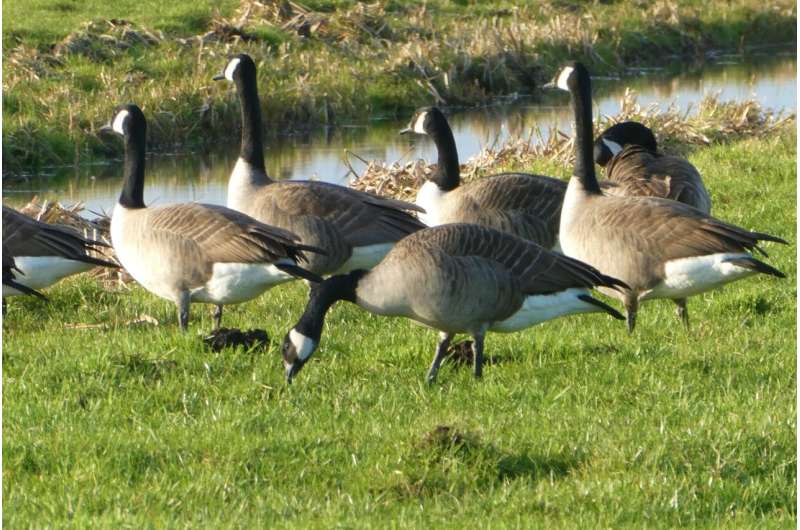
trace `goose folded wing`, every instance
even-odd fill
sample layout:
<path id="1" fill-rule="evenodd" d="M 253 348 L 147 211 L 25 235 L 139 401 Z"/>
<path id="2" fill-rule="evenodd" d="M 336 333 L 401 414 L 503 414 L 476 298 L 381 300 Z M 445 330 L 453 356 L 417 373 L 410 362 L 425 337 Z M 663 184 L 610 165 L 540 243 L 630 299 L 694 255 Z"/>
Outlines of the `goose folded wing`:
<path id="1" fill-rule="evenodd" d="M 747 230 L 709 216 L 693 207 L 671 200 L 655 198 L 615 198 L 610 202 L 606 202 L 606 208 L 596 210 L 594 226 L 601 238 L 603 232 L 622 232 L 622 237 L 616 237 L 615 241 L 623 242 L 628 250 L 640 253 L 657 263 L 664 263 L 670 260 L 727 252 L 743 252 L 755 250 L 759 241 L 764 240 L 785 243 L 782 239 L 770 235 Z"/>
<path id="2" fill-rule="evenodd" d="M 286 257 L 301 262 L 304 258 L 302 252 L 304 246 L 297 244 L 297 236 L 288 231 L 261 223 L 244 214 L 221 206 L 194 203 L 152 209 L 148 218 L 148 229 L 154 233 L 168 234 L 175 238 L 191 241 L 197 248 L 203 252 L 209 261 L 217 263 L 270 263 Z"/>
<path id="3" fill-rule="evenodd" d="M 76 230 L 67 226 L 40 222 L 14 210 L 3 206 L 3 243 L 15 256 L 56 256 L 103 266 L 117 266 L 113 263 L 88 255 L 88 251 L 98 251 L 100 247 L 107 247 L 108 245 L 99 241 L 88 240 Z"/>
<path id="4" fill-rule="evenodd" d="M 349 245 L 355 247 L 395 241 L 426 226 L 408 212 L 422 210 L 415 205 L 392 199 L 386 199 L 364 192 L 322 182 L 281 182 L 271 184 L 261 199 L 258 211 L 267 219 L 274 218 L 284 219 L 305 216 L 317 217 L 327 223 L 340 234 Z"/>

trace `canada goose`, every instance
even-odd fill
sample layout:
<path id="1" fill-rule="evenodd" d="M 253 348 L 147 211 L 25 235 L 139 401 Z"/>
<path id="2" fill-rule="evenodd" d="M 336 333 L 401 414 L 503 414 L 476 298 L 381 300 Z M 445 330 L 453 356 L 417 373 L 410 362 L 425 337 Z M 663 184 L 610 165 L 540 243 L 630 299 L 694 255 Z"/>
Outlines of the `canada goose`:
<path id="1" fill-rule="evenodd" d="M 473 224 L 449 224 L 422 230 L 401 240 L 376 267 L 369 271 L 357 270 L 344 275 L 333 276 L 312 288 L 304 314 L 285 337 L 282 350 L 287 379 L 290 383 L 318 346 L 326 312 L 337 300 L 348 300 L 375 314 L 406 317 L 441 331 L 435 356 L 427 376 L 430 383 L 434 380 L 450 340 L 457 333 L 470 333 L 474 338 L 473 348 L 475 377 L 481 377 L 484 336 L 487 331 L 514 332 L 557 317 L 578 313 L 604 311 L 619 319 L 625 318 L 614 309 L 590 296 L 589 289 L 600 286 L 618 289 L 625 286 L 620 281 L 602 274 L 588 265 L 507 233 Z"/>
<path id="2" fill-rule="evenodd" d="M 2 246 L 2 274 L 3 296 L 3 309 L 5 309 L 5 296 L 14 295 L 32 295 L 46 301 L 47 299 L 44 295 L 35 290 L 28 287 L 18 282 L 15 272 L 23 274 L 16 266 L 14 258 L 7 247 Z"/>
<path id="3" fill-rule="evenodd" d="M 68 276 L 89 270 L 97 266 L 118 267 L 115 263 L 91 256 L 88 252 L 109 246 L 104 243 L 87 239 L 70 227 L 38 221 L 4 205 L 2 209 L 3 265 L 4 276 L 3 287 L 3 297 L 27 294 L 32 294 L 31 290 L 45 288 Z M 11 265 L 21 274 L 17 277 L 10 268 L 6 271 Z M 12 263 L 6 262 L 6 256 L 12 259 Z M 28 289 L 19 290 L 19 285 Z M 8 276 L 10 283 L 6 281 Z"/>
<path id="4" fill-rule="evenodd" d="M 145 160 L 146 120 L 141 110 L 135 105 L 125 105 L 116 108 L 110 129 L 124 137 L 125 147 L 123 188 L 111 220 L 112 243 L 120 262 L 137 282 L 151 292 L 177 304 L 180 328 L 187 329 L 190 303 L 195 302 L 216 304 L 217 308 L 215 315 L 216 327 L 220 326 L 222 305 L 248 301 L 274 285 L 297 278 L 319 281 L 318 277 L 299 267 L 297 263 L 304 260 L 303 250 L 317 251 L 312 246 L 296 244 L 297 236 L 285 230 L 266 225 L 242 213 L 221 206 L 195 203 L 174 204 L 152 208 L 146 207 L 143 200 Z"/>
<path id="5" fill-rule="evenodd" d="M 562 250 L 568 255 L 592 265 L 604 273 L 619 278 L 629 285 L 629 289 L 609 293 L 622 299 L 627 312 L 628 330 L 633 331 L 639 303 L 645 300 L 660 298 L 680 300 L 756 273 L 784 277 L 783 273 L 756 259 L 748 252 L 754 249 L 763 252 L 757 245 L 759 241 L 772 241 L 786 244 L 784 240 L 767 234 L 752 232 L 716 219 L 693 207 L 667 199 L 650 197 L 617 197 L 603 194 L 596 178 L 592 150 L 592 117 L 591 84 L 589 73 L 581 63 L 574 63 L 561 71 L 552 85 L 570 92 L 574 106 L 576 137 L 576 158 L 574 175 L 569 182 L 561 215 L 560 232 Z"/>
<path id="6" fill-rule="evenodd" d="M 222 73 L 213 79 L 231 81 L 235 84 L 241 104 L 242 134 L 240 155 L 229 180 L 227 206 L 252 216 L 260 221 L 289 230 L 299 236 L 302 242 L 323 249 L 326 253 L 308 257 L 308 270 L 320 275 L 373 267 L 398 240 L 426 226 L 408 212 L 422 210 L 413 204 L 383 197 L 333 184 L 314 181 L 273 181 L 267 174 L 264 164 L 260 106 L 257 90 L 256 65 L 248 55 L 240 54 L 230 60 Z"/>
<path id="7" fill-rule="evenodd" d="M 641 123 L 627 120 L 607 128 L 594 142 L 594 160 L 599 165 L 605 167 L 605 175 L 608 182 L 601 182 L 601 187 L 607 194 L 631 196 L 651 196 L 675 200 L 690 205 L 707 214 L 711 212 L 711 199 L 696 168 L 687 160 L 681 157 L 659 153 L 656 140 L 652 131 Z"/>
<path id="8" fill-rule="evenodd" d="M 418 191 L 416 203 L 427 212 L 419 217 L 430 226 L 459 222 L 473 223 L 497 229 L 537 243 L 549 249 L 557 248 L 560 211 L 566 189 L 566 182 L 550 177 L 521 173 L 506 173 L 489 176 L 462 184 L 460 180 L 459 160 L 453 133 L 443 113 L 436 106 L 418 109 L 407 127 L 399 132 L 403 134 L 411 132 L 430 136 L 436 144 L 438 155 L 438 163 L 433 173 Z"/>
<path id="9" fill-rule="evenodd" d="M 689 161 L 683 158 L 658 153 L 656 137 L 651 130 L 642 124 L 634 121 L 625 121 L 607 128 L 594 142 L 594 160 L 599 165 L 605 167 L 606 180 L 600 182 L 601 190 L 608 195 L 625 196 L 649 196 L 675 200 L 696 208 L 706 214 L 710 214 L 711 200 L 698 171 Z M 690 326 L 686 298 L 676 298 L 677 314 L 686 327 Z"/>

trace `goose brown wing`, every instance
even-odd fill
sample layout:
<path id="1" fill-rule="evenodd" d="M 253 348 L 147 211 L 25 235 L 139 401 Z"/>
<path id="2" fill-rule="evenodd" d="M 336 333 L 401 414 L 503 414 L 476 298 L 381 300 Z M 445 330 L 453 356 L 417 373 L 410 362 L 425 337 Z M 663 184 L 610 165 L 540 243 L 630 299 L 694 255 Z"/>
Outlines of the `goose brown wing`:
<path id="1" fill-rule="evenodd" d="M 258 199 L 254 213 L 261 219 L 284 219 L 301 216 L 312 216 L 323 220 L 339 233 L 350 246 L 356 247 L 380 243 L 394 242 L 426 226 L 409 212 L 420 211 L 420 207 L 410 203 L 381 197 L 368 193 L 341 186 L 320 182 L 276 182 L 264 187 Z"/>
<path id="2" fill-rule="evenodd" d="M 503 173 L 471 181 L 456 189 L 458 193 L 473 200 L 482 208 L 494 210 L 525 210 L 533 213 L 540 218 L 548 221 L 552 219 L 558 220 L 566 191 L 567 183 L 554 178 L 538 175 L 519 173 Z"/>
<path id="3" fill-rule="evenodd" d="M 615 156 L 606 167 L 606 178 L 617 186 L 601 186 L 610 194 L 621 196 L 646 196 L 664 198 L 682 202 L 709 214 L 711 206 L 710 199 L 697 169 L 687 160 L 680 157 L 654 153 L 639 146 L 628 146 Z"/>
<path id="4" fill-rule="evenodd" d="M 471 224 L 450 224 L 427 229 L 411 236 L 397 245 L 411 248 L 417 245 L 433 246 L 452 256 L 474 256 L 493 260 L 508 270 L 520 283 L 525 294 L 545 294 L 557 292 L 570 288 L 590 288 L 600 286 L 614 287 L 625 285 L 620 281 L 602 274 L 590 265 L 548 250 L 536 244 L 506 233 L 489 228 Z"/>
<path id="5" fill-rule="evenodd" d="M 212 263 L 271 263 L 283 258 L 289 258 L 299 262 L 304 260 L 302 250 L 311 248 L 297 243 L 297 236 L 288 231 L 261 223 L 244 214 L 221 206 L 195 203 L 189 203 L 148 209 L 146 229 L 153 236 L 167 236 L 171 239 L 189 241 Z"/>
<path id="6" fill-rule="evenodd" d="M 742 252 L 755 250 L 759 241 L 772 241 L 787 244 L 784 240 L 771 235 L 747 230 L 711 217 L 696 209 L 681 203 L 665 199 L 638 197 L 603 197 L 603 208 L 594 208 L 591 222 L 586 223 L 587 230 L 592 230 L 599 241 L 606 241 L 610 254 L 615 252 L 614 245 L 621 246 L 620 252 L 636 252 L 647 257 L 654 263 L 664 263 L 670 260 L 726 252 Z"/>
<path id="7" fill-rule="evenodd" d="M 96 265 L 116 267 L 116 264 L 88 255 L 88 251 L 98 251 L 100 247 L 108 247 L 105 243 L 86 239 L 78 232 L 70 227 L 40 222 L 10 208 L 3 206 L 2 211 L 2 222 L 3 244 L 13 256 L 55 256 Z"/>

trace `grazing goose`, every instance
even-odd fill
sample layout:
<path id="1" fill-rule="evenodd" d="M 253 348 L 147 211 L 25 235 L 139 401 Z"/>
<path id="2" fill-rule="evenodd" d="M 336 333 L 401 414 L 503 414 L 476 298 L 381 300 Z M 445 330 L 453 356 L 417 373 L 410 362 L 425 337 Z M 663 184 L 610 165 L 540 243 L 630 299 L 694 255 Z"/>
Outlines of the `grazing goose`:
<path id="1" fill-rule="evenodd" d="M 565 254 L 590 264 L 606 274 L 619 278 L 629 285 L 629 289 L 609 293 L 622 299 L 626 309 L 628 329 L 633 332 L 639 303 L 645 300 L 660 298 L 680 300 L 756 273 L 784 277 L 783 273 L 753 257 L 749 251 L 756 250 L 763 252 L 757 245 L 759 241 L 772 241 L 786 244 L 784 240 L 767 234 L 752 232 L 716 219 L 693 207 L 667 199 L 650 197 L 623 197 L 603 195 L 595 174 L 592 150 L 592 117 L 591 84 L 589 73 L 581 63 L 576 63 L 561 70 L 554 85 L 571 93 L 575 116 L 576 140 L 576 158 L 574 175 L 569 182 L 561 215 L 560 233 L 562 248 Z"/>
<path id="2" fill-rule="evenodd" d="M 3 297 L 27 294 L 32 294 L 32 290 L 45 288 L 68 276 L 87 271 L 97 266 L 118 267 L 114 263 L 91 256 L 88 252 L 109 246 L 101 242 L 89 240 L 70 227 L 42 222 L 29 217 L 6 206 L 2 206 L 3 265 Z M 6 266 L 15 268 L 21 276 L 14 275 L 12 270 Z M 6 256 L 13 261 L 6 261 Z M 11 283 L 6 281 L 7 276 Z"/>
<path id="3" fill-rule="evenodd" d="M 707 214 L 711 212 L 711 199 L 696 168 L 687 160 L 681 157 L 663 154 L 658 152 L 656 140 L 652 131 L 641 123 L 627 120 L 607 128 L 594 142 L 594 160 L 599 165 L 605 167 L 606 182 L 601 182 L 601 189 L 608 194 L 627 196 L 647 196 L 671 199 L 690 205 Z"/>
<path id="4" fill-rule="evenodd" d="M 422 230 L 401 240 L 372 271 L 357 270 L 345 275 L 336 275 L 312 287 L 305 313 L 285 337 L 282 352 L 288 382 L 297 374 L 318 346 L 326 312 L 337 300 L 348 300 L 375 314 L 406 317 L 441 331 L 435 357 L 427 375 L 429 383 L 434 380 L 451 339 L 457 333 L 470 333 L 474 339 L 473 348 L 475 377 L 481 377 L 484 337 L 487 331 L 512 332 L 568 314 L 604 311 L 619 319 L 625 318 L 614 309 L 590 296 L 589 290 L 602 285 L 617 290 L 625 285 L 620 281 L 602 274 L 588 265 L 507 233 L 473 224 L 449 224 Z"/>
<path id="5" fill-rule="evenodd" d="M 472 223 L 497 229 L 537 243 L 549 249 L 557 248 L 560 212 L 567 183 L 551 177 L 521 173 L 507 173 L 488 176 L 461 185 L 458 154 L 452 131 L 443 113 L 437 107 L 426 107 L 416 112 L 407 128 L 400 131 L 402 135 L 410 132 L 430 136 L 436 144 L 438 155 L 438 163 L 433 173 L 418 191 L 416 203 L 427 212 L 419 217 L 430 226 L 459 222 Z"/>
<path id="6" fill-rule="evenodd" d="M 373 267 L 399 239 L 424 227 L 409 211 L 422 211 L 415 205 L 328 183 L 312 181 L 273 181 L 266 173 L 263 155 L 261 113 L 257 90 L 256 65 L 248 55 L 240 54 L 230 60 L 222 73 L 213 79 L 233 81 L 241 101 L 242 135 L 240 155 L 231 175 L 228 188 L 227 206 L 252 216 L 260 221 L 288 230 L 298 235 L 302 242 L 323 249 L 326 253 L 308 257 L 308 270 L 321 275 Z"/>
<path id="7" fill-rule="evenodd" d="M 146 120 L 141 110 L 135 105 L 125 105 L 116 109 L 110 129 L 125 137 L 124 180 L 122 192 L 113 212 L 111 223 L 112 243 L 120 262 L 137 282 L 151 292 L 177 304 L 180 328 L 187 329 L 190 303 L 195 302 L 215 304 L 218 308 L 215 314 L 216 328 L 220 326 L 222 305 L 240 303 L 254 298 L 272 286 L 297 278 L 319 281 L 318 277 L 299 267 L 297 263 L 304 260 L 303 250 L 317 251 L 312 246 L 296 244 L 297 237 L 288 231 L 263 224 L 244 214 L 221 206 L 195 203 L 174 204 L 152 208 L 145 205 L 143 199 L 145 160 Z"/>
<path id="8" fill-rule="evenodd" d="M 14 295 L 32 295 L 46 301 L 47 299 L 44 295 L 35 290 L 28 287 L 18 282 L 15 272 L 23 274 L 16 266 L 14 258 L 7 247 L 2 246 L 2 274 L 3 296 L 3 308 L 5 308 L 5 296 Z"/>

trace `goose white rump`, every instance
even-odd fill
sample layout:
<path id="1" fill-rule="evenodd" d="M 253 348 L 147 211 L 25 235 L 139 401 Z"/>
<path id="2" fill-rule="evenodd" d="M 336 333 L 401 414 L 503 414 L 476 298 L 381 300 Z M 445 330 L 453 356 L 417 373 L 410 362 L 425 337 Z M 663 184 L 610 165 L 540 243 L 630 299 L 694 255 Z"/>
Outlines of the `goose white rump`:
<path id="1" fill-rule="evenodd" d="M 97 265 L 77 261 L 55 256 L 16 256 L 14 260 L 17 268 L 22 274 L 17 275 L 16 282 L 32 289 L 39 289 L 47 287 L 68 276 L 89 270 Z M 3 295 L 11 295 L 22 294 L 12 288 L 8 288 L 11 292 L 7 292 L 4 285 Z"/>
<path id="2" fill-rule="evenodd" d="M 526 297 L 522 307 L 508 319 L 491 324 L 488 330 L 504 333 L 510 333 L 525 329 L 536 324 L 571 314 L 595 312 L 601 311 L 598 307 L 579 298 L 580 295 L 589 296 L 590 292 L 585 289 L 574 288 L 549 295 L 534 295 Z"/>
<path id="3" fill-rule="evenodd" d="M 641 299 L 658 298 L 676 298 L 692 296 L 756 273 L 756 271 L 742 267 L 729 261 L 743 258 L 747 259 L 752 257 L 747 253 L 718 253 L 703 256 L 671 260 L 665 263 L 665 278 L 663 282 L 644 295 Z"/>

